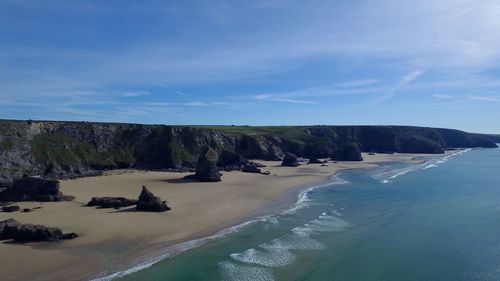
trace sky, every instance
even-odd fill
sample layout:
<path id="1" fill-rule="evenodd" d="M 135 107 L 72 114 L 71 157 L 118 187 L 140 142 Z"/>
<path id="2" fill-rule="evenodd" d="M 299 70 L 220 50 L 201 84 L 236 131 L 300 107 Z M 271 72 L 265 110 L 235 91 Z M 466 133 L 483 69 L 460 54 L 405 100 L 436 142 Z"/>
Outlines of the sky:
<path id="1" fill-rule="evenodd" d="M 113 0 L 84 1 L 74 0 L 0 0 L 0 119 L 71 120 L 159 124 L 296 125 L 330 124 L 335 125 L 410 125 L 454 128 L 473 132 L 500 133 L 500 0 L 440 0 L 344 0 L 205 1 Z"/>

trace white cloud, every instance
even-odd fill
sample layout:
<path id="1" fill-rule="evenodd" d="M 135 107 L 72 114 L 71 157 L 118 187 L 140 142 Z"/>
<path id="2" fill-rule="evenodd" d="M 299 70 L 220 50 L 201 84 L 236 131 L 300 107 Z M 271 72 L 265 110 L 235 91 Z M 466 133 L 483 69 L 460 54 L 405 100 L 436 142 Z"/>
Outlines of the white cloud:
<path id="1" fill-rule="evenodd" d="M 467 100 L 474 101 L 495 102 L 500 102 L 500 97 L 498 96 L 478 96 L 472 95 L 467 97 Z"/>
<path id="2" fill-rule="evenodd" d="M 390 99 L 395 96 L 397 91 L 409 84 L 421 76 L 425 73 L 425 70 L 421 69 L 416 69 L 405 75 L 399 79 L 397 83 L 393 86 L 391 90 L 386 93 L 383 97 L 378 100 L 378 102 L 381 102 Z"/>
<path id="3" fill-rule="evenodd" d="M 451 99 L 454 97 L 450 95 L 436 93 L 436 94 L 431 95 L 435 98 L 440 99 Z"/>
<path id="4" fill-rule="evenodd" d="M 302 104 L 317 104 L 318 102 L 313 101 L 309 101 L 293 99 L 279 98 L 275 98 L 277 99 L 273 99 L 273 101 L 289 103 Z"/>
<path id="5" fill-rule="evenodd" d="M 148 96 L 152 94 L 146 91 L 131 91 L 129 92 L 124 92 L 123 91 L 122 96 L 127 97 L 131 97 L 144 96 Z"/>

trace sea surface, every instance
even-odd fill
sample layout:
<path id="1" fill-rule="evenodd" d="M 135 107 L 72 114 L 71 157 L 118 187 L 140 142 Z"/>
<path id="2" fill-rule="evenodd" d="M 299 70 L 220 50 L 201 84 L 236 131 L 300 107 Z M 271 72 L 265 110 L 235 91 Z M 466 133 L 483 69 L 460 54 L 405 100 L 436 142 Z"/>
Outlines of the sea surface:
<path id="1" fill-rule="evenodd" d="M 475 149 L 457 152 L 451 156 L 439 156 L 420 164 L 389 163 L 377 168 L 341 172 L 331 179 L 331 183 L 311 188 L 302 192 L 296 205 L 282 213 L 258 219 L 226 233 L 223 238 L 211 241 L 200 247 L 155 263 L 147 263 L 128 272 L 144 269 L 128 275 L 119 272 L 120 280 L 163 281 L 220 280 L 259 281 L 282 280 L 377 281 L 419 281 L 500 280 L 500 149 Z"/>

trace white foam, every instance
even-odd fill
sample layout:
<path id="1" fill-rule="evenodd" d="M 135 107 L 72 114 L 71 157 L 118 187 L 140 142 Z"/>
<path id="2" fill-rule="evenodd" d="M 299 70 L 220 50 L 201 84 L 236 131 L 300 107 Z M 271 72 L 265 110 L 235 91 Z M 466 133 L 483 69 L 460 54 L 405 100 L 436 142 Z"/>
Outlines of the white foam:
<path id="1" fill-rule="evenodd" d="M 343 231 L 352 226 L 352 224 L 337 217 L 333 216 L 321 216 L 320 219 L 316 219 L 307 224 L 305 224 L 305 226 L 310 228 L 311 230 L 321 232 L 339 232 Z"/>
<path id="2" fill-rule="evenodd" d="M 258 245 L 262 248 L 267 249 L 275 249 L 296 250 L 315 250 L 326 249 L 325 245 L 318 241 L 312 238 L 294 233 L 290 233 L 281 238 L 274 239 L 269 242 Z"/>
<path id="3" fill-rule="evenodd" d="M 432 159 L 423 163 L 411 165 L 404 168 L 386 171 L 373 175 L 374 178 L 378 180 L 382 183 L 390 183 L 394 179 L 403 175 L 420 170 L 424 170 L 437 167 L 441 164 L 446 163 L 451 157 L 458 156 L 473 149 L 463 149 L 456 152 L 437 159 Z"/>
<path id="4" fill-rule="evenodd" d="M 295 205 L 293 206 L 289 209 L 281 213 L 283 214 L 292 214 L 299 210 L 309 206 L 311 201 L 309 197 L 310 192 L 318 188 L 333 185 L 338 185 L 349 184 L 350 182 L 346 180 L 341 178 L 338 174 L 338 173 L 331 177 L 331 181 L 327 182 L 328 183 L 312 186 L 299 192 L 298 199 Z"/>
<path id="5" fill-rule="evenodd" d="M 158 255 L 136 265 L 128 269 L 90 280 L 93 281 L 107 281 L 122 277 L 146 269 L 159 262 L 166 259 L 171 258 L 181 253 L 201 246 L 210 241 L 222 238 L 228 235 L 236 232 L 242 228 L 247 226 L 256 222 L 266 221 L 272 224 L 278 224 L 279 220 L 274 216 L 264 216 L 240 224 L 235 226 L 224 229 L 213 235 L 204 238 L 188 241 L 171 246 L 163 250 L 163 252 Z M 301 191 L 298 196 L 298 199 L 295 205 L 291 208 L 283 212 L 282 214 L 290 214 L 309 205 L 310 200 L 308 193 L 317 188 L 328 186 L 334 184 L 348 184 L 349 182 L 341 178 L 337 174 L 332 177 L 332 181 L 324 184 L 313 186 Z M 296 228 L 293 232 L 300 235 L 300 232 Z"/>
<path id="6" fill-rule="evenodd" d="M 164 253 L 149 259 L 126 270 L 116 272 L 112 274 L 90 280 L 93 281 L 109 281 L 114 279 L 123 277 L 142 270 L 146 269 L 159 262 L 166 259 L 171 258 L 181 253 L 201 246 L 211 241 L 222 238 L 228 235 L 238 231 L 240 229 L 256 222 L 264 221 L 268 217 L 260 217 L 253 220 L 248 221 L 235 226 L 224 229 L 220 231 L 213 235 L 199 239 L 192 240 L 177 244 L 171 246 L 164 249 Z"/>
<path id="7" fill-rule="evenodd" d="M 332 214 L 338 217 L 345 216 L 343 214 L 335 210 L 332 210 L 331 213 Z"/>
<path id="8" fill-rule="evenodd" d="M 235 280 L 242 281 L 273 281 L 274 279 L 272 272 L 268 269 L 264 268 L 249 266 L 245 266 L 237 265 L 231 262 L 222 262 L 218 265 L 222 276 L 222 280 L 227 281 L 231 281 Z"/>
<path id="9" fill-rule="evenodd" d="M 295 255 L 291 252 L 285 249 L 281 248 L 270 248 L 266 251 L 258 250 L 252 248 L 243 252 L 230 254 L 230 257 L 237 261 L 244 263 L 248 263 L 260 265 L 268 267 L 279 267 L 284 266 L 291 263 L 295 260 Z"/>

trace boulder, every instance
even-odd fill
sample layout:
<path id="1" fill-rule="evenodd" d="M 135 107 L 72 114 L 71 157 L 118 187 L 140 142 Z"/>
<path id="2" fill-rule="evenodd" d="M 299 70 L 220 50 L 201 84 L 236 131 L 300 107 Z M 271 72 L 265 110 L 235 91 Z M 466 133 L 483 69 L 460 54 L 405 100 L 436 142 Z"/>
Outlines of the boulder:
<path id="1" fill-rule="evenodd" d="M 47 241 L 51 241 L 58 240 L 63 234 L 61 229 L 53 227 L 47 227 L 39 225 L 25 224 L 19 224 L 16 233 L 11 238 L 18 242 L 28 242 Z"/>
<path id="2" fill-rule="evenodd" d="M 10 206 L 6 206 L 2 207 L 2 211 L 5 212 L 15 212 L 20 211 L 20 207 L 16 205 L 12 205 Z"/>
<path id="3" fill-rule="evenodd" d="M 317 158 L 311 158 L 310 160 L 309 158 L 308 164 L 322 164 L 326 163 L 326 161 L 322 161 Z"/>
<path id="4" fill-rule="evenodd" d="M 363 159 L 361 155 L 361 151 L 356 143 L 349 143 L 341 146 L 334 152 L 331 158 L 332 160 L 339 161 L 362 161 Z"/>
<path id="5" fill-rule="evenodd" d="M 124 198 L 125 197 L 92 197 L 91 201 L 87 203 L 87 206 L 95 206 L 103 208 L 118 208 L 131 206 L 137 204 L 137 200 Z"/>
<path id="6" fill-rule="evenodd" d="M 198 161 L 197 166 L 196 173 L 192 176 L 187 177 L 200 181 L 210 182 L 214 182 L 221 181 L 221 176 L 217 168 L 218 157 L 218 153 L 210 147 L 206 147 L 201 154 Z"/>
<path id="7" fill-rule="evenodd" d="M 55 180 L 50 180 L 44 179 L 40 177 L 26 177 L 15 181 L 12 187 L 10 187 L 0 193 L 0 201 L 61 201 L 63 196 L 59 189 L 59 181 Z"/>
<path id="8" fill-rule="evenodd" d="M 267 166 L 261 163 L 255 162 L 250 162 L 252 163 L 259 168 L 262 168 Z"/>
<path id="9" fill-rule="evenodd" d="M 283 159 L 281 166 L 296 167 L 300 165 L 298 162 L 298 158 L 297 155 L 290 153 L 286 152 L 288 153 L 285 153 L 285 157 Z"/>
<path id="10" fill-rule="evenodd" d="M 12 239 L 17 242 L 28 242 L 51 241 L 56 241 L 62 239 L 73 239 L 79 236 L 75 233 L 63 234 L 62 230 L 58 228 L 54 227 L 48 227 L 40 225 L 26 224 L 22 224 L 13 219 L 8 219 L 0 222 L 0 239 Z"/>
<path id="11" fill-rule="evenodd" d="M 0 238 L 1 240 L 8 239 L 14 234 L 19 224 L 16 220 L 11 218 L 3 221 L 0 221 Z"/>
<path id="12" fill-rule="evenodd" d="M 72 232 L 73 233 L 67 233 L 63 234 L 60 238 L 62 240 L 68 240 L 73 239 L 78 237 L 80 236 L 76 233 Z"/>
<path id="13" fill-rule="evenodd" d="M 242 167 L 241 171 L 243 172 L 250 173 L 261 173 L 261 171 L 254 162 L 248 162 Z"/>
<path id="14" fill-rule="evenodd" d="M 139 199 L 137 202 L 137 210 L 155 212 L 162 212 L 170 210 L 170 208 L 166 205 L 166 201 L 162 201 L 159 197 L 155 196 L 144 186 L 142 186 L 142 190 L 140 194 Z"/>

